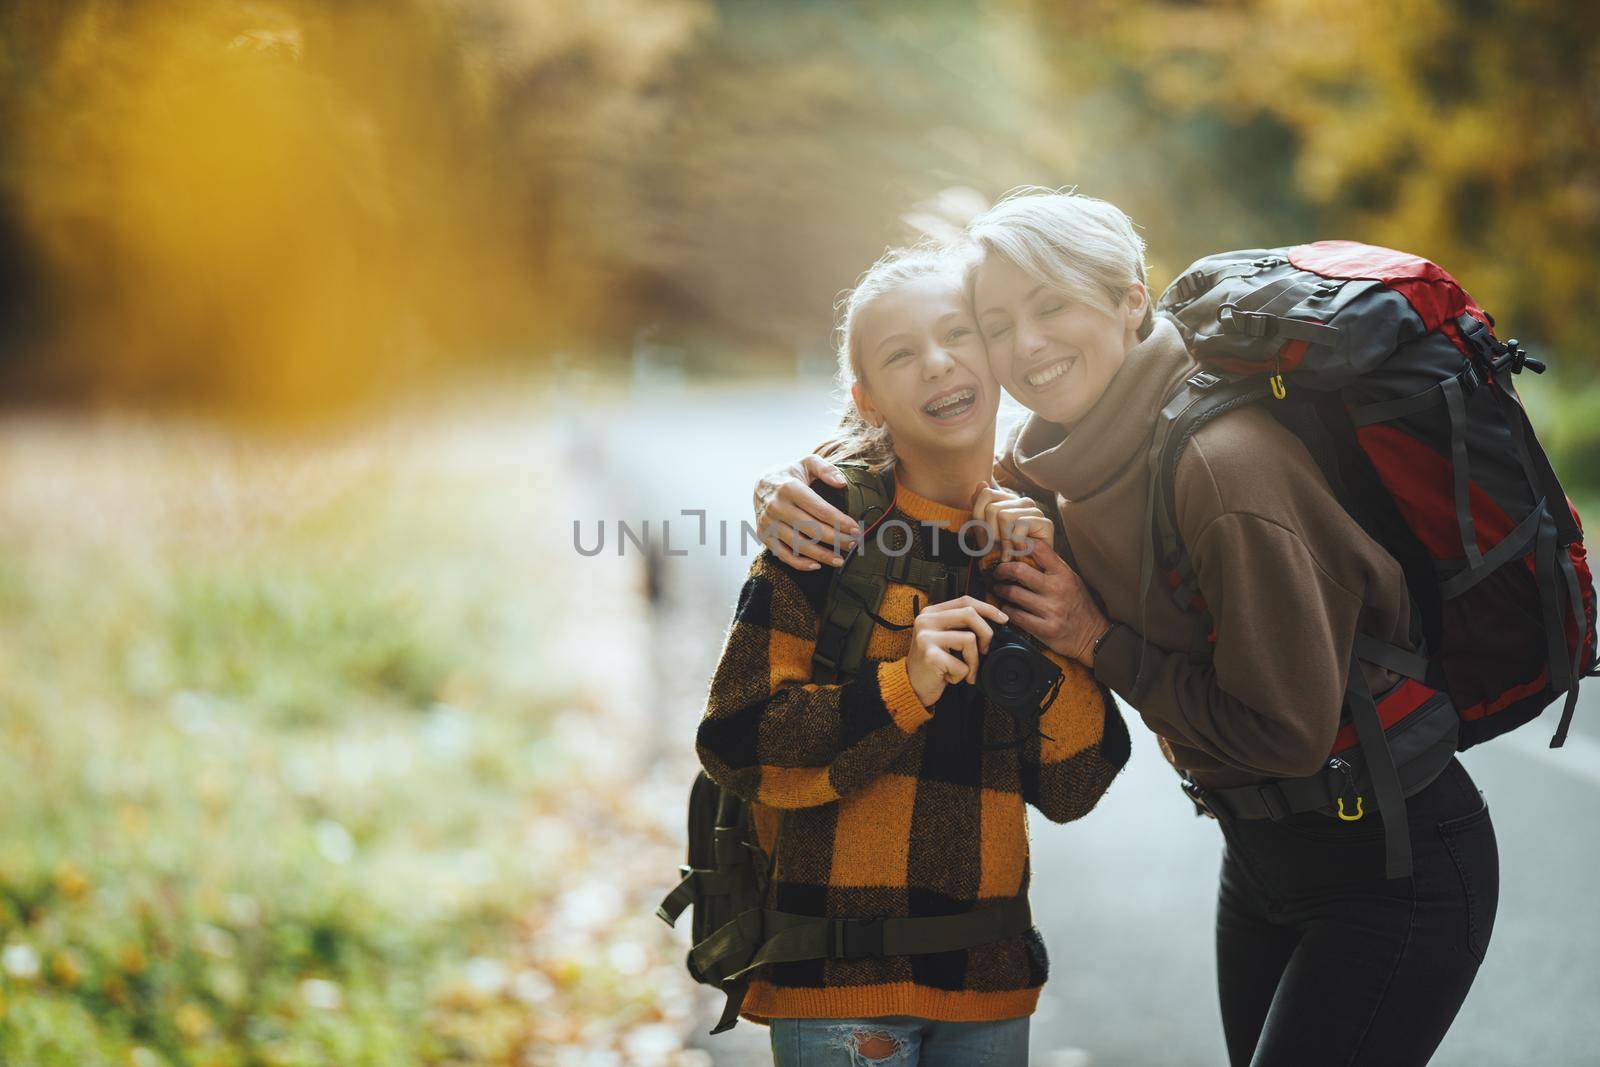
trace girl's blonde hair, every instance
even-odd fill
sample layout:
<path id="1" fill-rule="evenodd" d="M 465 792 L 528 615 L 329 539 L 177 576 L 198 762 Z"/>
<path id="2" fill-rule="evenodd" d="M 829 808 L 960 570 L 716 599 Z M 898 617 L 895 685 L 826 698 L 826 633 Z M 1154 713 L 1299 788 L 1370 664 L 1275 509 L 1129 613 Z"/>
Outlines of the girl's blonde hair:
<path id="1" fill-rule="evenodd" d="M 965 232 L 974 267 L 983 256 L 995 253 L 1009 260 L 1035 280 L 1066 294 L 1069 298 L 1114 312 L 1132 284 L 1146 284 L 1145 245 L 1128 216 L 1112 203 L 1065 190 L 1023 186 L 1008 193 L 999 203 L 972 219 Z M 1137 336 L 1147 338 L 1153 326 L 1153 311 L 1149 303 Z"/>
<path id="2" fill-rule="evenodd" d="M 945 275 L 958 289 L 962 284 L 963 264 L 950 247 L 930 244 L 890 250 L 862 274 L 853 288 L 843 293 L 835 305 L 838 318 L 835 333 L 838 364 L 837 380 L 844 399 L 837 431 L 813 451 L 830 462 L 862 462 L 878 472 L 890 467 L 895 462 L 894 443 L 887 426 L 873 426 L 858 411 L 850 389 L 862 378 L 862 357 L 857 329 L 858 317 L 872 301 L 914 280 Z"/>

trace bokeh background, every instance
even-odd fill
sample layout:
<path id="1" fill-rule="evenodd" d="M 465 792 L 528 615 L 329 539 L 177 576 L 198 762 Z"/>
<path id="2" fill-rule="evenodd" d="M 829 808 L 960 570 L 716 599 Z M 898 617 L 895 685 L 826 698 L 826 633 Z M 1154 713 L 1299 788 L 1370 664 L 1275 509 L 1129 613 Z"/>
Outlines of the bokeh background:
<path id="1" fill-rule="evenodd" d="M 1158 289 L 1202 253 L 1339 236 L 1399 246 L 1442 262 L 1552 369 L 1520 383 L 1569 490 L 1600 514 L 1600 363 L 1593 338 L 1600 251 L 1600 8 L 1550 0 L 1415 0 L 1370 4 L 824 0 L 9 0 L 0 17 L 0 1059 L 18 1065 L 743 1064 L 764 1061 L 762 1029 L 704 1037 L 717 1005 L 680 967 L 686 938 L 652 916 L 679 863 L 695 718 L 748 558 L 737 545 L 756 471 L 805 452 L 830 427 L 833 299 L 887 244 L 944 233 L 1016 184 L 1069 185 L 1120 204 L 1143 228 Z M 1094 819 L 1035 831 L 1035 905 L 1056 966 L 1033 1031 L 1038 1064 L 1219 1064 L 1209 929 L 1217 833 L 1192 816 L 1146 737 Z M 1467 759 L 1494 804 L 1506 870 L 1501 915 L 1487 964 L 1441 1064 L 1580 1063 L 1600 1038 L 1594 909 L 1600 701 L 1586 698 L 1574 742 L 1551 757 L 1536 726 Z M 609 549 L 590 558 L 574 552 L 574 522 L 590 546 L 603 521 Z M 699 547 L 682 509 L 706 509 L 712 536 Z M 657 549 L 615 551 L 624 519 Z"/>

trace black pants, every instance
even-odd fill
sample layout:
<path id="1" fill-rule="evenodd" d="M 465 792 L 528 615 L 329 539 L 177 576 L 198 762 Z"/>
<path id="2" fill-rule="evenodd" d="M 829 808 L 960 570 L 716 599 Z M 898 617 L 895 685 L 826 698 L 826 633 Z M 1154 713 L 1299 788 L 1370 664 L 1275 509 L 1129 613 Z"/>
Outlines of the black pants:
<path id="1" fill-rule="evenodd" d="M 1484 799 L 1463 767 L 1454 758 L 1435 781 L 1407 801 L 1415 871 L 1409 879 L 1384 880 L 1382 821 L 1374 811 L 1355 823 L 1312 812 L 1279 821 L 1221 818 L 1225 841 L 1216 929 L 1219 993 L 1229 1057 L 1234 1067 L 1312 1067 L 1316 1065 L 1407 1067 L 1426 1063 L 1450 1026 L 1475 977 L 1491 935 L 1498 899 L 1498 855 L 1494 831 Z"/>

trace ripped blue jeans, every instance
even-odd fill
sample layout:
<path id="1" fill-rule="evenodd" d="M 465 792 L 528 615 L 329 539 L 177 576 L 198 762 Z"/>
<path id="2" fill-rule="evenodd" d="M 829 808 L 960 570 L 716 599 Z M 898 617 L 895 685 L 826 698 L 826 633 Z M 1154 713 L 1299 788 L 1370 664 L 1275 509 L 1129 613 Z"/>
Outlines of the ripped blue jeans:
<path id="1" fill-rule="evenodd" d="M 1028 1067 L 1029 1017 L 980 1022 L 945 1022 L 909 1016 L 888 1016 L 857 1019 L 773 1019 L 769 1027 L 775 1067 Z"/>

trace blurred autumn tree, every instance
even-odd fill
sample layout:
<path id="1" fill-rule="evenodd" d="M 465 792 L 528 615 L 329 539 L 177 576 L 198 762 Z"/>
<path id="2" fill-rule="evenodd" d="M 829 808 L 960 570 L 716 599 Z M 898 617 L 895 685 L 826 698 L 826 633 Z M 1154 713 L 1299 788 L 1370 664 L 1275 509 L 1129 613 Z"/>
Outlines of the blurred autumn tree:
<path id="1" fill-rule="evenodd" d="M 423 357 L 431 333 L 467 342 L 498 324 L 481 320 L 508 307 L 517 249 L 496 233 L 495 191 L 505 182 L 483 107 L 441 20 L 414 3 L 398 18 L 373 5 L 82 2 L 10 5 L 5 28 L 7 191 L 49 301 L 47 357 L 28 364 L 33 382 L 47 389 L 152 399 L 214 399 L 276 408 L 289 403 L 340 404 L 365 390 L 375 357 L 399 366 Z"/>
<path id="2" fill-rule="evenodd" d="M 1099 118 L 1097 136 L 1122 159 L 1111 183 L 1138 191 L 1125 205 L 1150 233 L 1153 252 L 1168 274 L 1220 245 L 1277 244 L 1338 236 L 1405 248 L 1444 263 L 1513 331 L 1557 345 L 1570 362 L 1595 363 L 1591 321 L 1600 255 L 1600 6 L 1556 0 L 1405 0 L 1388 4 L 1329 4 L 1298 0 L 1228 0 L 1218 3 L 1094 3 L 1033 4 L 1034 16 L 1049 27 L 1050 67 L 1065 96 L 1115 89 L 1113 107 Z"/>
<path id="3" fill-rule="evenodd" d="M 1600 244 L 1600 43 L 1595 14 L 1578 4 L 1417 1 L 1381 6 L 1257 0 L 1207 4 L 946 0 L 888 3 L 679 0 L 19 0 L 0 11 L 0 278 L 7 292 L 0 319 L 11 382 L 44 393 L 209 403 L 277 412 L 332 407 L 440 366 L 498 356 L 529 360 L 560 347 L 587 357 L 622 351 L 648 328 L 686 342 L 709 367 L 776 363 L 826 340 L 833 297 L 885 246 L 1019 183 L 1070 184 L 1123 205 L 1147 231 L 1157 285 L 1196 256 L 1224 247 L 1346 236 L 1402 246 L 1442 260 L 1514 329 L 1586 356 L 1582 314 Z"/>

